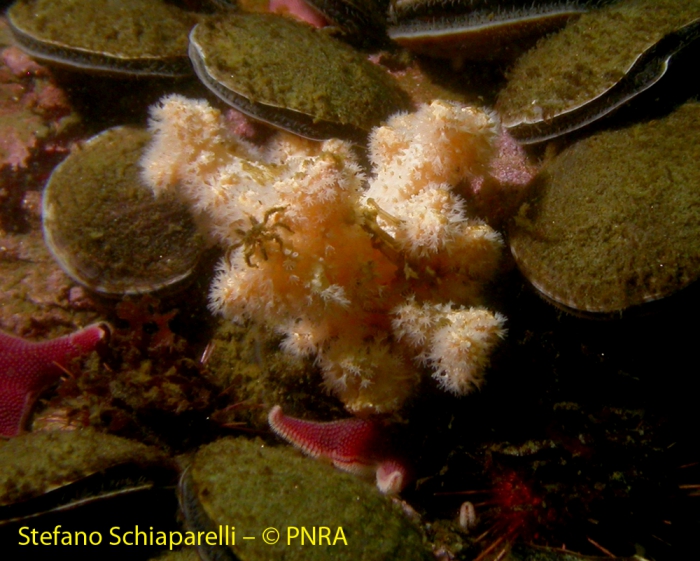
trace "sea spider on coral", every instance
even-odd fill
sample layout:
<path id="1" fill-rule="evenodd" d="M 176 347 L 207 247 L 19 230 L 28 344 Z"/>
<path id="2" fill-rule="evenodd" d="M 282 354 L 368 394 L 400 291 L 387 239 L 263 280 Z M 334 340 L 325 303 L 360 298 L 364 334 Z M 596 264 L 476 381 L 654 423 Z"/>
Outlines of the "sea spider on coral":
<path id="1" fill-rule="evenodd" d="M 400 225 L 402 221 L 385 211 L 378 205 L 374 199 L 368 198 L 365 206 L 360 213 L 359 220 L 360 226 L 371 236 L 373 246 L 377 248 L 386 257 L 395 264 L 403 263 L 404 259 L 401 255 L 399 246 L 395 239 L 377 223 L 377 218 L 380 217 L 389 223 L 396 225 Z"/>
<path id="2" fill-rule="evenodd" d="M 230 247 L 228 256 L 231 263 L 231 259 L 232 252 L 243 246 L 244 250 L 243 254 L 246 264 L 250 267 L 257 268 L 257 265 L 253 264 L 251 260 L 257 248 L 262 255 L 263 259 L 267 261 L 268 257 L 265 245 L 267 242 L 274 241 L 278 243 L 281 249 L 283 246 L 283 242 L 280 236 L 275 232 L 275 228 L 283 228 L 292 233 L 293 233 L 289 226 L 281 222 L 276 222 L 273 224 L 268 224 L 270 217 L 274 214 L 285 211 L 285 206 L 271 208 L 265 212 L 261 223 L 254 216 L 248 215 L 251 223 L 251 228 L 245 230 L 237 228 L 233 231 L 241 237 L 241 240 Z"/>

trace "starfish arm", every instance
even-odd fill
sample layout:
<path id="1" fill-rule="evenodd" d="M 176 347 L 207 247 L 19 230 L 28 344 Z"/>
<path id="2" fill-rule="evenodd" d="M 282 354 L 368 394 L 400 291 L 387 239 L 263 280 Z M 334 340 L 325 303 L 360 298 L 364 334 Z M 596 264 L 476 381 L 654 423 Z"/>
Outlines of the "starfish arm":
<path id="1" fill-rule="evenodd" d="M 84 355 L 94 350 L 99 343 L 107 338 L 109 331 L 108 327 L 102 323 L 98 323 L 89 326 L 83 329 L 68 335 L 54 339 L 35 343 L 29 343 L 36 349 L 36 354 L 51 358 L 52 362 L 64 367 L 72 360 L 77 357 Z"/>
<path id="2" fill-rule="evenodd" d="M 372 452 L 373 445 L 378 438 L 376 422 L 352 418 L 328 422 L 318 422 L 299 419 L 284 415 L 280 406 L 276 406 L 270 411 L 268 419 L 270 426 L 275 433 L 307 454 L 315 458 L 325 458 L 334 462 L 351 464 L 355 461 L 362 460 L 362 463 L 373 463 Z"/>
<path id="3" fill-rule="evenodd" d="M 270 412 L 268 418 L 271 429 L 279 436 L 305 453 L 315 458 L 328 460 L 341 470 L 358 475 L 369 476 L 376 474 L 378 488 L 385 493 L 398 493 L 408 481 L 406 468 L 401 461 L 386 456 L 387 448 L 381 425 L 378 421 L 353 418 L 327 422 L 317 422 L 298 419 L 284 415 L 280 406 L 274 406 Z"/>
<path id="4" fill-rule="evenodd" d="M 0 437 L 11 437 L 19 434 L 21 427 L 24 423 L 30 408 L 30 404 L 34 399 L 33 395 L 19 391 L 14 387 L 4 385 L 0 385 L 0 417 Z"/>
<path id="5" fill-rule="evenodd" d="M 103 324 L 95 324 L 63 337 L 41 342 L 32 342 L 4 333 L 0 333 L 0 437 L 10 437 L 19 434 L 37 396 L 45 389 L 58 380 L 71 360 L 94 350 L 98 344 L 108 336 L 108 328 Z"/>

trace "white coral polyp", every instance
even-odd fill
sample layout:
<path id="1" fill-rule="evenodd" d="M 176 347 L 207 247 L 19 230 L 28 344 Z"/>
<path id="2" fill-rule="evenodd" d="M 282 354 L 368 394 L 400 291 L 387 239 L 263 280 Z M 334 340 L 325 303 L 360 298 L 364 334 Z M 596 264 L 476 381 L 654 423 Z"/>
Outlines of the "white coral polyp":
<path id="1" fill-rule="evenodd" d="M 423 356 L 424 362 L 434 370 L 433 376 L 444 389 L 458 395 L 464 395 L 482 386 L 484 371 L 489 362 L 491 351 L 500 339 L 504 337 L 506 332 L 504 328 L 505 319 L 501 314 L 492 312 L 484 308 L 475 308 L 454 310 L 441 319 L 446 324 L 434 332 L 429 342 L 428 348 Z"/>
<path id="2" fill-rule="evenodd" d="M 484 372 L 489 363 L 491 352 L 499 340 L 505 336 L 505 317 L 482 307 L 457 307 L 451 304 L 426 303 L 418 304 L 413 300 L 398 307 L 393 311 L 392 329 L 397 338 L 410 344 L 416 351 L 416 359 L 433 370 L 433 376 L 444 389 L 458 395 L 465 395 L 482 385 Z"/>

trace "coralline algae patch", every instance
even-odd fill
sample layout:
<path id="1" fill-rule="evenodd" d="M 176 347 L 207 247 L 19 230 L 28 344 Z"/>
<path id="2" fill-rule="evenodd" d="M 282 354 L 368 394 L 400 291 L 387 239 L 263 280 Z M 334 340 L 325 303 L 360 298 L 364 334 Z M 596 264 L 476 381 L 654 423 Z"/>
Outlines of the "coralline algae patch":
<path id="1" fill-rule="evenodd" d="M 0 51 L 2 62 L 0 69 L 0 129 L 2 133 L 2 141 L 0 145 L 0 166 L 9 167 L 15 170 L 26 168 L 39 146 L 51 141 L 77 123 L 77 117 L 72 114 L 72 110 L 64 93 L 54 84 L 48 71 L 30 59 L 16 47 L 9 46 Z"/>
<path id="2" fill-rule="evenodd" d="M 4 22 L 0 21 L 0 86 L 0 228 L 9 232 L 26 229 L 29 218 L 22 207 L 26 192 L 38 189 L 52 168 L 68 152 L 68 145 L 81 133 L 80 120 L 70 103 L 65 93 L 56 83 L 50 71 L 37 63 L 16 47 L 11 45 L 5 46 L 5 39 L 10 42 Z"/>
<path id="3" fill-rule="evenodd" d="M 49 69 L 39 64 L 13 45 L 6 23 L 0 18 L 0 149 L 0 330 L 24 336 L 37 337 L 63 335 L 72 329 L 95 322 L 98 316 L 91 298 L 68 278 L 53 261 L 41 238 L 40 227 L 41 187 L 56 164 L 68 151 L 70 143 L 85 133 L 79 118 L 64 90 L 60 88 Z"/>
<path id="4" fill-rule="evenodd" d="M 674 294 L 697 280 L 700 274 L 700 193 L 697 187 L 700 182 L 700 144 L 697 131 L 700 124 L 700 104 L 689 102 L 667 117 L 615 131 L 601 133 L 573 145 L 557 157 L 537 178 L 534 185 L 535 198 L 521 207 L 510 241 L 513 255 L 528 280 L 548 299 L 571 310 L 596 313 L 614 313 Z"/>

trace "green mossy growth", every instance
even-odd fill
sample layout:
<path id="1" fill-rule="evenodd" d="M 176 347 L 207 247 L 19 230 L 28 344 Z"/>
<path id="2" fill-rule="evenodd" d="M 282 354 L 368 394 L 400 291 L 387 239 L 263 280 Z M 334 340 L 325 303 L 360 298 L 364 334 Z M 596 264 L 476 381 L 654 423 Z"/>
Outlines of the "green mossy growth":
<path id="1" fill-rule="evenodd" d="M 239 325 L 223 320 L 213 333 L 211 340 L 212 351 L 206 363 L 205 378 L 227 395 L 231 404 L 240 404 L 240 407 L 228 407 L 214 413 L 211 418 L 224 425 L 243 422 L 247 425 L 264 432 L 268 429 L 267 413 L 273 404 L 279 404 L 287 411 L 312 411 L 320 416 L 336 417 L 344 415 L 344 410 L 339 401 L 318 390 L 323 382 L 321 374 L 311 358 L 294 357 L 280 349 L 280 336 L 271 333 L 260 326 Z"/>
<path id="2" fill-rule="evenodd" d="M 366 60 L 364 56 L 325 33 L 300 23 L 277 16 L 261 14 L 239 14 L 199 24 L 193 32 L 193 39 L 203 54 L 207 73 L 212 79 L 254 103 L 296 111 L 310 117 L 314 120 L 353 126 L 366 131 L 379 124 L 395 111 L 408 108 L 408 98 L 386 71 Z"/>
<path id="3" fill-rule="evenodd" d="M 37 41 L 119 57 L 159 57 L 186 56 L 189 30 L 195 22 L 192 16 L 167 3 L 155 0 L 19 0 L 7 11 L 13 25 Z"/>
<path id="4" fill-rule="evenodd" d="M 383 496 L 370 484 L 350 475 L 340 472 L 329 465 L 305 457 L 288 447 L 271 447 L 258 440 L 226 438 L 203 447 L 196 455 L 190 471 L 192 485 L 202 507 L 215 526 L 228 525 L 236 527 L 236 545 L 230 547 L 242 561 L 260 561 L 274 559 L 314 561 L 330 559 L 352 561 L 397 560 L 408 561 L 428 559 L 428 554 L 419 531 L 387 497 Z M 301 545 L 300 538 L 287 543 L 287 527 L 305 528 L 310 534 L 316 528 L 317 546 Z M 318 544 L 319 526 L 330 527 L 330 544 L 341 527 L 347 546 L 340 540 L 334 545 Z M 280 541 L 273 545 L 266 545 L 261 538 L 262 531 L 272 526 L 280 532 Z M 256 540 L 243 540 L 241 536 L 256 536 Z"/>
<path id="5" fill-rule="evenodd" d="M 566 307 L 581 311 L 611 313 L 673 294 L 698 279 L 700 273 L 700 103 L 688 103 L 667 117 L 621 130 L 601 133 L 573 145 L 557 157 L 535 180 L 536 198 L 522 207 L 511 237 L 511 247 L 521 269 L 532 284 L 546 296 Z"/>
<path id="6" fill-rule="evenodd" d="M 199 556 L 195 547 L 186 547 L 175 551 L 167 551 L 153 558 L 153 561 L 202 561 Z"/>
<path id="7" fill-rule="evenodd" d="M 520 58 L 509 73 L 509 82 L 499 96 L 497 107 L 506 125 L 513 123 L 546 121 L 562 113 L 584 105 L 620 81 L 641 54 L 668 34 L 675 31 L 700 17 L 700 0 L 623 0 L 605 8 L 583 15 L 560 32 L 543 40 L 533 49 Z"/>
<path id="8" fill-rule="evenodd" d="M 57 488 L 77 481 L 97 472 L 126 463 L 144 466 L 166 462 L 164 455 L 158 450 L 140 443 L 86 429 L 73 431 L 45 432 L 31 433 L 13 438 L 0 446 L 0 505 L 6 505 L 36 497 Z"/>
<path id="9" fill-rule="evenodd" d="M 156 197 L 140 178 L 139 159 L 151 136 L 148 132 L 134 128 L 122 127 L 105 131 L 78 148 L 53 172 L 44 194 L 43 228 L 47 244 L 63 269 L 76 281 L 95 291 L 108 294 L 131 294 L 148 292 L 175 284 L 188 277 L 195 267 L 203 249 L 203 242 L 186 207 L 172 196 Z"/>

